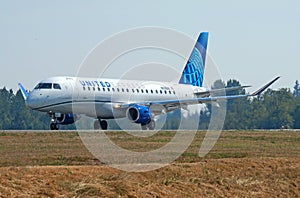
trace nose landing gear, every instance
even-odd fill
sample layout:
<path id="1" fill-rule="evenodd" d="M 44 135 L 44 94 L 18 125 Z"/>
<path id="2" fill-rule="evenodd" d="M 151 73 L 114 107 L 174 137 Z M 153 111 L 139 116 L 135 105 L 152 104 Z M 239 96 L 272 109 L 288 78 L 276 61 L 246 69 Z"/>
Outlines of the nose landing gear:
<path id="1" fill-rule="evenodd" d="M 59 130 L 59 124 L 57 123 L 57 119 L 55 115 L 55 113 L 50 112 L 48 113 L 51 117 L 50 128 L 52 130 Z"/>

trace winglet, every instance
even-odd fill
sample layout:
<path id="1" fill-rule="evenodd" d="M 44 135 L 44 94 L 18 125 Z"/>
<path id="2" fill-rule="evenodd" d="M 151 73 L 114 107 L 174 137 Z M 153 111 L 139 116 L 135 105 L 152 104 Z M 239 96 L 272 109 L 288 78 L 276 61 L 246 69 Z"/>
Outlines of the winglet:
<path id="1" fill-rule="evenodd" d="M 18 83 L 18 85 L 20 89 L 24 99 L 25 101 L 28 97 L 28 93 L 21 83 Z"/>
<path id="2" fill-rule="evenodd" d="M 251 94 L 251 96 L 255 96 L 259 95 L 264 91 L 271 85 L 281 77 L 279 76 L 277 77 L 267 84 L 258 90 Z"/>

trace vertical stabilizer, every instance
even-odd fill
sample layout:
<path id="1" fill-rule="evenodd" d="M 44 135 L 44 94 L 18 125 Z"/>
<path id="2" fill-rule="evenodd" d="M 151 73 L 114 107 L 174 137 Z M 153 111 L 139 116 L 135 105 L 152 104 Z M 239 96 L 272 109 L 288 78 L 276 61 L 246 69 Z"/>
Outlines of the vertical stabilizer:
<path id="1" fill-rule="evenodd" d="M 25 101 L 26 101 L 28 97 L 28 93 L 21 83 L 18 83 L 18 85 L 22 94 L 23 97 Z"/>
<path id="2" fill-rule="evenodd" d="M 180 84 L 190 84 L 190 85 L 202 87 L 203 81 L 205 64 L 207 47 L 208 41 L 208 32 L 201 32 L 191 54 L 188 60 L 182 73 L 182 75 L 179 81 Z"/>

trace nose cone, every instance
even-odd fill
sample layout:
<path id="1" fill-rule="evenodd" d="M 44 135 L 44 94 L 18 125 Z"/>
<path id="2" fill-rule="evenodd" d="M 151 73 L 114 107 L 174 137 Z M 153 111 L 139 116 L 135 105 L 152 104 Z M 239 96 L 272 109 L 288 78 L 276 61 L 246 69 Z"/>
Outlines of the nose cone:
<path id="1" fill-rule="evenodd" d="M 29 93 L 27 98 L 25 102 L 26 106 L 27 106 L 32 109 L 34 109 L 38 108 L 41 104 L 40 98 L 39 94 L 35 91 L 33 91 Z"/>

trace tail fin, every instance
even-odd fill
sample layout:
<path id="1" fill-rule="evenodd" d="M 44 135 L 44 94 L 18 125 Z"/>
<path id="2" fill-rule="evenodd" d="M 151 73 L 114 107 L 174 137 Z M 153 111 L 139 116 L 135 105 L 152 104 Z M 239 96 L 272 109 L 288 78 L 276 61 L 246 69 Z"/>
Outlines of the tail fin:
<path id="1" fill-rule="evenodd" d="M 206 53 L 208 41 L 208 32 L 202 32 L 199 36 L 197 41 L 191 54 L 182 73 L 182 75 L 179 81 L 180 84 L 190 84 L 190 85 L 202 87 L 203 81 L 204 71 L 205 65 Z"/>
<path id="2" fill-rule="evenodd" d="M 18 83 L 18 85 L 22 94 L 23 97 L 25 101 L 26 101 L 29 94 L 28 93 L 21 83 Z"/>

